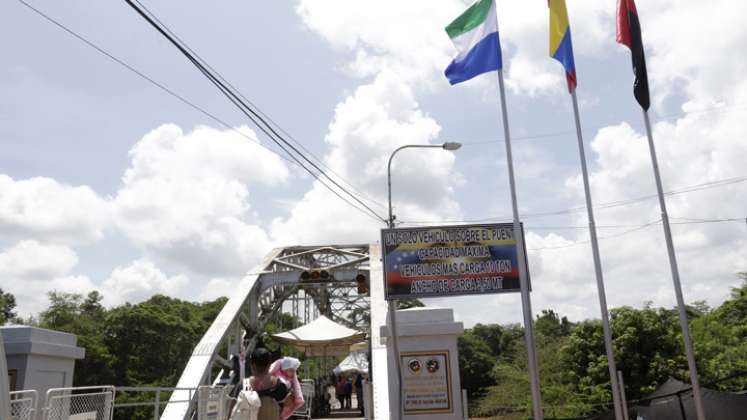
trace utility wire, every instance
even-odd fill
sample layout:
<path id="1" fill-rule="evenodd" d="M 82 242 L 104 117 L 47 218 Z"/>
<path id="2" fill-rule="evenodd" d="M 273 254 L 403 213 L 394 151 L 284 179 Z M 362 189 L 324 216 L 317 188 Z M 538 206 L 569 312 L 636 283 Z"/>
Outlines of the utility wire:
<path id="1" fill-rule="evenodd" d="M 732 178 L 722 179 L 684 187 L 668 191 L 663 194 L 666 196 L 671 196 L 711 189 L 746 182 L 747 176 L 741 176 Z M 418 225 L 425 224 L 448 223 L 477 223 L 501 221 L 510 221 L 512 216 L 494 216 L 474 219 L 456 220 L 424 221 L 400 220 L 400 224 L 413 224 Z M 659 196 L 652 194 L 630 199 L 607 202 L 594 206 L 595 209 L 600 210 L 630 205 L 653 199 Z M 579 206 L 565 209 L 561 209 L 547 212 L 529 213 L 520 214 L 523 219 L 564 215 L 586 211 L 586 207 Z"/>
<path id="2" fill-rule="evenodd" d="M 387 206 L 368 195 L 363 191 L 334 171 L 330 166 L 325 164 L 323 159 L 317 156 L 269 116 L 265 113 L 219 72 L 214 68 L 174 32 L 139 0 L 134 0 L 141 9 L 143 10 L 171 36 L 177 41 L 220 81 L 234 92 L 245 102 L 250 106 L 276 129 L 318 162 L 322 167 L 335 176 L 352 190 L 364 197 L 372 203 L 383 209 L 387 209 Z"/>
<path id="3" fill-rule="evenodd" d="M 692 115 L 697 115 L 718 114 L 730 112 L 741 111 L 747 109 L 747 104 L 738 104 L 738 105 L 714 108 L 710 108 L 694 111 L 669 114 L 660 116 L 659 120 L 663 121 L 672 120 L 685 116 Z M 532 140 L 557 137 L 561 137 L 575 135 L 576 131 L 564 130 L 521 136 L 512 136 L 510 140 Z M 478 146 L 499 143 L 503 143 L 505 139 L 499 139 L 495 140 L 469 141 L 462 142 L 463 146 Z M 587 133 L 611 126 L 613 123 L 599 124 L 589 126 L 582 128 L 582 132 Z"/>
<path id="4" fill-rule="evenodd" d="M 123 61 L 23 0 L 16 0 L 20 3 L 46 20 L 113 61 L 157 87 L 178 100 L 232 131 L 268 150 L 292 165 L 308 170 L 301 164 L 284 156 L 269 148 L 258 140 L 247 135 L 213 114 L 200 107 L 174 91 Z M 420 221 L 404 221 L 400 223 L 417 224 L 440 223 L 467 223 L 484 222 L 498 220 L 507 220 L 509 217 L 490 217 L 480 219 L 424 222 Z M 255 106 L 257 112 L 273 124 L 293 141 L 328 168 L 323 162 L 270 118 Z M 581 211 L 584 207 L 578 207 L 554 212 L 527 214 L 522 217 L 536 217 L 566 214 Z M 650 195 L 631 200 L 606 203 L 596 208 L 606 208 L 624 205 L 657 197 L 654 195 Z M 727 107 L 663 116 L 662 118 L 685 115 L 693 113 L 714 113 L 725 112 L 731 108 L 745 108 L 743 107 Z M 214 71 L 225 84 L 234 89 L 243 100 L 254 106 L 248 99 L 208 64 L 205 61 L 205 67 Z M 569 134 L 571 132 L 557 132 L 515 138 L 516 140 L 558 136 Z M 355 186 L 334 172 L 330 168 L 330 172 L 336 175 L 345 183 L 360 192 Z M 498 141 L 479 142 L 463 143 L 467 145 L 494 143 Z M 690 191 L 670 191 L 664 195 L 672 195 Z M 545 229 L 571 229 L 575 227 L 548 227 Z M 729 183 L 743 182 L 746 178 L 737 178 Z M 180 41 L 180 39 L 164 25 L 166 31 Z M 185 49 L 204 61 L 185 44 Z M 382 207 L 384 205 L 368 197 L 375 204 Z M 376 220 L 384 220 L 380 216 L 376 215 Z M 153 16 L 154 20 L 160 23 L 157 17 Z M 338 197 L 343 198 L 338 194 L 332 190 Z M 135 0 L 140 5 L 145 8 L 139 1 Z M 326 187 L 331 190 L 326 184 L 322 183 Z M 352 205 L 349 201 L 345 200 L 348 204 Z M 607 226 L 611 228 L 618 226 Z M 313 177 L 318 180 L 317 176 Z M 535 229 L 543 229 L 539 227 Z"/>
<path id="5" fill-rule="evenodd" d="M 642 230 L 659 223 L 662 220 L 660 219 L 641 225 L 629 230 L 615 234 L 604 236 L 598 237 L 598 240 L 603 240 L 615 238 L 623 236 Z M 529 251 L 551 250 L 568 248 L 588 243 L 591 241 L 589 240 L 581 240 L 579 241 L 574 241 L 567 244 L 562 245 L 545 247 L 535 248 L 528 248 Z"/>
<path id="6" fill-rule="evenodd" d="M 315 163 L 278 133 L 256 110 L 245 103 L 239 96 L 212 73 L 181 44 L 156 22 L 150 14 L 140 8 L 131 0 L 125 0 L 131 7 L 173 45 L 212 83 L 245 115 L 266 135 L 287 154 L 328 189 L 340 198 L 364 213 L 368 212 L 370 216 L 384 223 L 386 220 L 354 194 L 349 191 L 328 175 Z M 339 189 L 361 205 L 365 210 L 354 205 L 320 178 L 325 178 Z M 301 160 L 312 166 L 318 173 L 307 167 Z"/>
<path id="7" fill-rule="evenodd" d="M 747 218 L 731 218 L 727 219 L 690 219 L 690 221 L 682 222 L 670 222 L 671 225 L 681 225 L 704 224 L 714 223 L 735 222 L 745 222 Z M 633 233 L 647 228 L 654 225 L 661 225 L 661 218 L 659 220 L 645 224 L 636 226 L 629 230 L 622 232 L 605 236 L 602 236 L 597 239 L 601 240 L 610 239 L 615 238 Z M 567 244 L 556 246 L 544 247 L 529 249 L 531 251 L 550 250 L 567 248 L 588 243 L 591 241 L 589 240 L 583 240 L 579 241 L 574 241 Z M 536 229 L 534 228 L 528 227 L 528 229 Z"/>
<path id="8" fill-rule="evenodd" d="M 258 140 L 250 136 L 211 113 L 187 99 L 161 83 L 137 69 L 90 41 L 84 37 L 30 4 L 23 0 L 16 0 L 21 4 L 41 17 L 113 61 L 185 104 L 216 122 L 224 127 L 233 131 L 252 142 L 269 151 L 285 161 L 308 171 L 308 169 L 299 163 L 284 156 L 269 148 Z M 357 210 L 378 221 L 385 221 L 377 213 L 373 215 L 355 205 L 343 197 L 323 182 L 314 174 L 312 174 L 320 183 L 348 204 Z"/>
<path id="9" fill-rule="evenodd" d="M 268 148 L 258 140 L 247 135 L 213 114 L 200 107 L 174 91 L 118 58 L 87 39 L 23 0 L 16 0 L 20 3 L 46 20 L 113 61 L 133 73 L 152 84 L 173 97 L 225 127 L 241 135 L 247 139 L 257 144 L 293 165 L 298 165 L 289 159 L 273 150 Z"/>

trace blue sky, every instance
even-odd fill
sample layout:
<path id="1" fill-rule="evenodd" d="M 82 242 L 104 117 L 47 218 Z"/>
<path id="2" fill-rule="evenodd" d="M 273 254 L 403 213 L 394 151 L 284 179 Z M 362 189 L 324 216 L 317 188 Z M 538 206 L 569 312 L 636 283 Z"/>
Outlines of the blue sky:
<path id="1" fill-rule="evenodd" d="M 168 95 L 41 18 L 15 0 L 0 5 L 1 28 L 0 109 L 0 287 L 17 295 L 22 316 L 40 310 L 47 290 L 83 292 L 97 287 L 111 304 L 142 300 L 156 292 L 196 300 L 231 294 L 231 286 L 273 246 L 307 243 L 374 241 L 381 226 L 346 206 L 294 167 Z M 402 221 L 470 220 L 511 215 L 494 73 L 451 88 L 441 73 L 455 52 L 442 28 L 469 5 L 457 0 L 395 2 L 300 0 L 277 2 L 144 2 L 157 16 L 265 112 L 345 179 L 380 203 L 385 203 L 385 165 L 389 152 L 402 144 L 459 141 L 466 145 L 454 154 L 436 151 L 400 155 L 394 169 L 395 210 Z M 747 228 L 743 221 L 703 222 L 714 219 L 744 219 L 747 149 L 743 119 L 747 108 L 746 57 L 735 53 L 747 39 L 747 6 L 719 0 L 706 7 L 699 1 L 654 0 L 639 4 L 654 99 L 651 111 L 666 190 L 736 179 L 733 183 L 671 196 L 669 201 L 674 227 L 686 298 L 719 304 L 738 281 L 734 273 L 747 270 Z M 577 150 L 569 98 L 560 64 L 547 56 L 547 10 L 544 2 L 501 0 L 498 4 L 521 212 L 528 215 L 583 206 Z M 655 193 L 640 111 L 633 99 L 629 52 L 614 42 L 614 2 L 577 1 L 568 4 L 575 46 L 582 118 L 595 204 L 633 199 Z M 269 143 L 198 72 L 124 3 L 27 1 L 119 58 L 264 144 Z M 599 314 L 584 212 L 571 212 L 554 216 L 526 217 L 534 309 L 552 308 L 576 320 Z M 674 303 L 660 225 L 625 233 L 659 218 L 655 199 L 596 211 L 600 237 L 624 234 L 602 241 L 602 258 L 611 306 Z M 464 323 L 519 321 L 518 295 L 432 300 L 431 304 L 452 307 Z M 485 307 L 495 308 L 494 317 L 485 317 Z"/>

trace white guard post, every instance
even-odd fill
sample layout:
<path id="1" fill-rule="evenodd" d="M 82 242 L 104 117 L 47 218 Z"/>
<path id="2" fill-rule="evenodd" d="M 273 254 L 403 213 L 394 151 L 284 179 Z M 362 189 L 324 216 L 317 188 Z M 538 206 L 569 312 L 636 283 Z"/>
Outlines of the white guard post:
<path id="1" fill-rule="evenodd" d="M 421 420 L 452 420 L 463 419 L 463 413 L 457 342 L 457 338 L 464 332 L 463 323 L 454 321 L 452 309 L 427 307 L 399 310 L 397 320 L 402 371 L 404 380 L 402 394 L 396 394 L 394 385 L 389 387 L 389 400 L 391 412 L 397 412 L 400 397 L 404 398 L 404 419 Z M 394 352 L 388 351 L 389 372 L 395 372 Z M 389 326 L 382 326 L 380 332 L 382 337 L 391 337 Z M 387 346 L 391 345 L 391 340 L 387 340 Z"/>
<path id="2" fill-rule="evenodd" d="M 6 372 L 8 372 L 7 367 L 2 336 L 0 333 L 0 418 L 10 418 L 9 403 L 10 396 L 9 391 L 8 376 Z"/>

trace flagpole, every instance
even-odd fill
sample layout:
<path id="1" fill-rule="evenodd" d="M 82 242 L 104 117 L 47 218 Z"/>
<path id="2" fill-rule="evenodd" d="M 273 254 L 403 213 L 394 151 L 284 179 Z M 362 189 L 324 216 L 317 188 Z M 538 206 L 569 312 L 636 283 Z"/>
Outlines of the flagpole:
<path id="1" fill-rule="evenodd" d="M 607 303 L 599 250 L 590 190 L 588 174 L 578 106 L 575 86 L 571 91 L 578 145 L 579 150 L 586 204 L 596 280 L 601 311 L 605 346 L 608 361 L 614 410 L 616 420 L 623 420 L 619 390 L 620 390 L 617 378 L 617 370 L 614 355 Z"/>
<path id="2" fill-rule="evenodd" d="M 516 241 L 519 276 L 525 331 L 525 340 L 527 349 L 528 363 L 532 397 L 533 420 L 544 420 L 541 403 L 541 396 L 533 327 L 533 320 L 531 308 L 531 302 L 529 294 L 527 268 L 524 243 L 519 216 L 510 137 L 506 103 L 504 81 L 502 69 L 497 69 L 505 143 L 513 216 L 513 235 Z"/>
<path id="3" fill-rule="evenodd" d="M 671 271 L 678 306 L 680 323 L 683 334 L 683 339 L 689 368 L 697 419 L 702 420 L 706 419 L 704 412 L 702 401 L 702 396 L 698 379 L 696 363 L 689 330 L 688 321 L 681 285 L 678 266 L 675 253 L 670 226 L 657 159 L 648 112 L 644 109 L 643 114 L 657 190 L 661 214 Z"/>

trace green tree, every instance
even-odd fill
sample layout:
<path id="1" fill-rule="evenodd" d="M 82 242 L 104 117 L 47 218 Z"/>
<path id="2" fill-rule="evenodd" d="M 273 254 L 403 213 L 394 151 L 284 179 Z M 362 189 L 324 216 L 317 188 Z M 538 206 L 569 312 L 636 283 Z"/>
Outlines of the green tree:
<path id="1" fill-rule="evenodd" d="M 705 316 L 694 320 L 691 324 L 691 332 L 702 383 L 707 386 L 725 391 L 734 391 L 747 389 L 747 273 L 739 273 L 738 276 L 743 279 L 743 284 L 739 287 L 732 289 L 731 297 L 724 302 L 720 307 L 712 311 Z"/>
<path id="2" fill-rule="evenodd" d="M 537 334 L 546 337 L 556 338 L 563 337 L 570 335 L 573 325 L 565 316 L 562 317 L 557 314 L 551 309 L 545 309 L 537 317 L 535 324 L 535 330 Z"/>
<path id="3" fill-rule="evenodd" d="M 4 292 L 0 287 L 0 325 L 3 325 L 14 320 L 17 316 L 15 311 L 16 305 L 15 297 L 9 292 Z"/>
<path id="4" fill-rule="evenodd" d="M 110 367 L 111 356 L 108 349 L 103 341 L 103 331 L 106 314 L 106 310 L 101 304 L 103 297 L 98 291 L 91 291 L 85 298 L 79 294 L 51 292 L 47 294 L 50 301 L 49 307 L 40 314 L 39 327 L 75 334 L 77 338 L 77 345 L 84 348 L 86 352 L 84 359 L 77 361 L 73 380 L 74 386 L 82 386 L 108 384 L 112 384 L 113 378 L 112 371 Z"/>
<path id="5" fill-rule="evenodd" d="M 76 333 L 80 314 L 80 306 L 84 299 L 81 294 L 68 293 L 52 291 L 47 294 L 50 303 L 47 309 L 41 312 L 39 321 L 41 327 L 65 332 Z"/>
<path id="6" fill-rule="evenodd" d="M 473 331 L 467 330 L 463 335 L 458 338 L 459 362 L 461 385 L 468 393 L 470 400 L 482 394 L 486 387 L 495 384 L 493 373 L 493 368 L 496 361 L 495 357 L 491 353 L 491 349 L 485 340 Z"/>
<path id="7" fill-rule="evenodd" d="M 731 325 L 747 325 L 747 272 L 742 272 L 737 275 L 743 280 L 743 284 L 739 287 L 733 288 L 732 290 L 730 299 L 724 302 L 720 307 L 713 311 L 714 316 L 721 321 Z"/>
<path id="8" fill-rule="evenodd" d="M 626 391 L 628 398 L 636 398 L 652 391 L 670 376 L 685 377 L 687 366 L 681 347 L 681 337 L 676 311 L 647 306 L 640 310 L 628 307 L 615 308 L 611 312 L 611 324 L 617 368 L 622 371 L 625 378 Z M 563 361 L 563 368 L 569 372 L 569 378 L 581 393 L 597 401 L 608 401 L 611 397 L 609 373 L 601 322 L 595 320 L 583 322 L 577 325 L 560 354 Z"/>
<path id="9" fill-rule="evenodd" d="M 514 355 L 515 344 L 524 339 L 524 330 L 522 326 L 518 324 L 512 324 L 503 326 L 496 324 L 476 324 L 471 330 L 473 334 L 479 337 L 489 346 L 491 356 L 497 359 L 504 360 L 511 360 Z"/>
<path id="10" fill-rule="evenodd" d="M 536 351 L 545 413 L 548 417 L 569 418 L 593 413 L 594 407 L 579 394 L 567 377 L 558 354 L 569 338 L 565 336 L 557 336 L 559 328 L 536 328 Z M 474 414 L 480 416 L 497 416 L 502 419 L 524 419 L 531 414 L 531 391 L 528 374 L 526 346 L 524 340 L 515 340 L 510 350 L 504 349 L 512 356 L 501 358 L 493 369 L 494 385 L 489 387 L 485 396 L 475 406 Z M 562 325 L 562 318 L 558 317 L 558 322 L 548 322 L 547 325 Z M 542 311 L 547 316 L 539 318 L 552 318 L 551 311 Z M 545 335 L 545 331 L 552 334 Z"/>
<path id="11" fill-rule="evenodd" d="M 187 302 L 160 295 L 156 295 L 144 302 L 135 305 L 127 304 L 110 310 L 106 317 L 103 333 L 103 342 L 109 350 L 115 385 L 144 385 L 174 386 L 194 348 L 225 302 L 225 298 L 202 304 Z"/>

